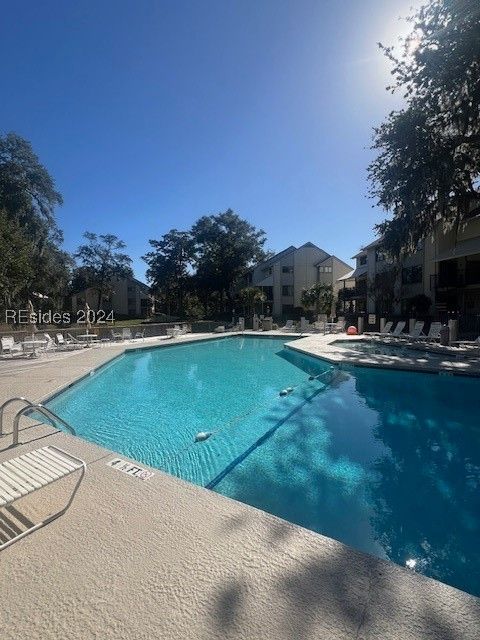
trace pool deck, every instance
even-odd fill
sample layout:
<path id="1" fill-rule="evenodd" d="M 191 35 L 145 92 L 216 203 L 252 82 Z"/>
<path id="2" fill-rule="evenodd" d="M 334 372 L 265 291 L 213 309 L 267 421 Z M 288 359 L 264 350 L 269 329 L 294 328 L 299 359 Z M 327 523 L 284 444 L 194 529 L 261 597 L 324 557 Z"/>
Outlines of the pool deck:
<path id="1" fill-rule="evenodd" d="M 478 640 L 480 625 L 480 599 L 390 563 L 356 551 L 336 541 L 301 528 L 263 512 L 156 470 L 153 478 L 143 481 L 106 466 L 117 455 L 101 447 L 25 419 L 18 448 L 9 451 L 10 436 L 0 439 L 0 461 L 48 444 L 55 444 L 87 460 L 87 473 L 69 511 L 57 520 L 1 552 L 1 640 L 70 640 L 109 639 L 214 640 L 368 640 Z M 131 347 L 128 343 L 39 358 L 35 361 L 9 360 L 0 361 L 0 401 L 19 394 L 39 401 Z M 36 519 L 47 509 L 59 507 L 69 488 L 70 477 L 14 505 L 0 516 L 0 538 L 25 519 Z M 298 350 L 335 360 L 330 343 L 339 337 L 315 335 L 290 344 Z M 174 342 L 187 342 L 200 336 L 187 336 Z M 166 344 L 158 340 L 139 345 Z M 202 341 L 219 335 L 201 335 Z"/>

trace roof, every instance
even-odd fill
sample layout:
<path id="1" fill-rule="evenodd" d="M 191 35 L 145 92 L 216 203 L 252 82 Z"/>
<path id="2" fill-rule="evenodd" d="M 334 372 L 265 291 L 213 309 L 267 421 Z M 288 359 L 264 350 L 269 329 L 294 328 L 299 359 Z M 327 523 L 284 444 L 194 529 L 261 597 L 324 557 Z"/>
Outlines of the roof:
<path id="1" fill-rule="evenodd" d="M 266 267 L 274 263 L 278 260 L 292 252 L 296 250 L 295 246 L 291 245 L 286 249 L 279 252 L 270 258 L 251 267 L 250 271 L 257 268 L 262 266 Z"/>
<path id="2" fill-rule="evenodd" d="M 337 281 L 345 281 L 350 279 L 354 279 L 354 270 L 352 270 L 346 274 L 345 275 L 338 278 Z"/>
<path id="3" fill-rule="evenodd" d="M 351 265 L 348 264 L 336 256 L 334 255 L 330 255 L 315 264 L 316 267 L 320 266 L 326 262 L 327 260 L 334 259 L 341 263 L 342 265 L 351 270 Z"/>
<path id="4" fill-rule="evenodd" d="M 352 259 L 354 259 L 364 255 L 367 251 L 369 249 L 377 246 L 382 243 L 383 238 L 378 238 L 373 241 L 367 245 L 363 246 L 360 250 L 356 255 L 352 256 Z"/>
<path id="5" fill-rule="evenodd" d="M 368 269 L 367 265 L 363 265 L 359 267 L 358 267 L 354 270 L 337 279 L 337 281 L 341 281 L 358 278 L 366 274 Z"/>
<path id="6" fill-rule="evenodd" d="M 150 294 L 150 287 L 146 284 L 133 277 L 129 276 L 125 278 L 118 278 L 114 281 L 118 282 L 121 281 L 126 281 L 126 280 L 134 282 L 141 289 L 143 293 Z M 77 296 L 95 288 L 93 285 L 79 290 L 72 291 L 71 296 Z"/>

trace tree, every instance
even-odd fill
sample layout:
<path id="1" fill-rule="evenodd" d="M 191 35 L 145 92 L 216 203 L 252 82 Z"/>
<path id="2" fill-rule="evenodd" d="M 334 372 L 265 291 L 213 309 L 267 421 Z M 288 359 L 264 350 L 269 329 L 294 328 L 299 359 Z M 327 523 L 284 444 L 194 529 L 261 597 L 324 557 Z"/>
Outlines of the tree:
<path id="1" fill-rule="evenodd" d="M 305 309 L 314 308 L 316 315 L 321 314 L 325 314 L 330 315 L 334 299 L 333 287 L 331 285 L 320 283 L 316 283 L 308 288 L 303 288 L 301 296 L 301 304 Z"/>
<path id="2" fill-rule="evenodd" d="M 185 311 L 184 304 L 185 295 L 189 287 L 191 276 L 192 263 L 195 255 L 194 243 L 190 232 L 182 232 L 173 228 L 159 240 L 149 240 L 150 245 L 155 249 L 142 257 L 148 263 L 147 278 L 155 295 L 163 299 L 166 305 L 168 315 L 175 314 L 183 315 Z"/>
<path id="3" fill-rule="evenodd" d="M 393 313 L 393 308 L 394 304 L 398 299 L 396 288 L 398 279 L 400 274 L 400 267 L 393 265 L 386 269 L 376 274 L 373 281 L 368 280 L 368 293 L 375 301 L 375 305 L 377 313 L 384 314 L 389 314 Z"/>
<path id="4" fill-rule="evenodd" d="M 4 136 L 0 136 L 0 201 L 8 217 L 15 219 L 22 225 L 29 225 L 33 222 L 47 222 L 51 227 L 55 226 L 54 209 L 63 202 L 61 194 L 56 190 L 54 182 L 45 167 L 41 165 L 29 142 L 14 133 L 9 133 Z"/>
<path id="5" fill-rule="evenodd" d="M 404 89 L 405 108 L 392 112 L 382 124 L 374 130 L 373 148 L 378 154 L 369 167 L 371 195 L 382 208 L 393 216 L 376 226 L 377 231 L 384 236 L 384 245 L 394 256 L 415 251 L 419 241 L 431 233 L 437 225 L 457 230 L 480 203 L 480 13 L 478 0 L 430 0 L 411 18 L 412 32 L 405 42 L 401 55 L 397 57 L 392 47 L 381 47 L 393 64 L 394 90 Z"/>
<path id="6" fill-rule="evenodd" d="M 241 303 L 247 310 L 249 314 L 254 315 L 256 306 L 262 304 L 267 300 L 266 296 L 260 288 L 256 287 L 245 287 L 239 291 L 238 297 Z"/>
<path id="7" fill-rule="evenodd" d="M 5 211 L 0 211 L 0 294 L 2 306 L 6 309 L 11 308 L 22 292 L 25 292 L 26 285 L 32 280 L 34 273 L 30 250 L 30 244 L 23 233 L 21 228 L 16 222 L 9 220 Z"/>
<path id="8" fill-rule="evenodd" d="M 102 300 L 111 296 L 113 292 L 113 283 L 117 279 L 133 276 L 130 257 L 121 251 L 127 246 L 118 237 L 112 234 L 99 235 L 86 231 L 83 236 L 88 242 L 79 247 L 74 257 L 82 262 L 80 266 L 84 268 L 83 275 L 87 277 L 88 287 L 96 290 L 98 295 L 97 310 L 101 308 Z"/>
<path id="9" fill-rule="evenodd" d="M 70 276 L 71 261 L 68 255 L 60 249 L 62 235 L 55 221 L 55 207 L 62 204 L 62 198 L 46 168 L 41 164 L 28 141 L 13 133 L 0 137 L 0 230 L 2 250 L 1 285 L 3 304 L 10 306 L 14 304 L 25 304 L 28 298 L 36 292 L 46 296 L 44 305 L 61 305 Z"/>
<path id="10" fill-rule="evenodd" d="M 268 254 L 264 251 L 263 247 L 266 241 L 265 231 L 256 228 L 245 220 L 241 218 L 230 209 L 225 212 L 200 218 L 193 226 L 191 232 L 195 248 L 196 281 L 198 289 L 211 296 L 215 292 L 225 311 L 225 306 L 232 302 L 234 286 L 254 263 L 260 262 L 266 259 Z"/>

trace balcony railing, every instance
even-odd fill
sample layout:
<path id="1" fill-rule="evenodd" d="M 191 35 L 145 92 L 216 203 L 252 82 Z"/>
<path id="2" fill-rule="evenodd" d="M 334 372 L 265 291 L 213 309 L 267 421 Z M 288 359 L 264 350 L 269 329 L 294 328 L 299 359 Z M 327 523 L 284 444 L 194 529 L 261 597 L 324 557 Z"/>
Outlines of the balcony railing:
<path id="1" fill-rule="evenodd" d="M 367 288 L 366 284 L 361 284 L 352 288 L 348 288 L 340 289 L 338 294 L 338 298 L 345 301 L 354 299 L 358 298 L 362 298 L 367 296 Z"/>
<path id="2" fill-rule="evenodd" d="M 472 269 L 465 271 L 460 271 L 449 273 L 442 273 L 431 276 L 431 288 L 442 289 L 455 288 L 459 288 L 471 285 L 480 285 L 480 269 Z"/>

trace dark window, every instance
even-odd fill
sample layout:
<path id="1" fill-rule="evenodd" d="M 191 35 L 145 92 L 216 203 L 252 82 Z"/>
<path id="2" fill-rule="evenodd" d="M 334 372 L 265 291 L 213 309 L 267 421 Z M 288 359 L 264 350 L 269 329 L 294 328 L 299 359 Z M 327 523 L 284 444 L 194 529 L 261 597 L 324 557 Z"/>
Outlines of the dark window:
<path id="1" fill-rule="evenodd" d="M 134 291 L 134 286 L 132 285 L 128 285 L 127 288 L 128 293 L 133 293 Z"/>
<path id="2" fill-rule="evenodd" d="M 282 296 L 293 296 L 294 294 L 294 290 L 293 286 L 289 285 L 283 285 L 282 288 Z"/>
<path id="3" fill-rule="evenodd" d="M 367 256 L 363 256 L 359 258 L 359 265 L 362 266 L 367 264 Z"/>
<path id="4" fill-rule="evenodd" d="M 480 284 L 480 261 L 475 260 L 471 260 L 466 262 L 465 284 L 469 285 Z"/>
<path id="5" fill-rule="evenodd" d="M 282 273 L 289 274 L 293 274 L 294 270 L 293 266 L 283 266 L 282 269 Z"/>
<path id="6" fill-rule="evenodd" d="M 421 265 L 411 266 L 413 267 L 402 268 L 402 284 L 417 284 L 422 282 L 423 274 L 423 270 Z"/>
<path id="7" fill-rule="evenodd" d="M 332 273 L 332 266 L 320 266 L 319 268 L 319 272 L 322 273 Z"/>
<path id="8" fill-rule="evenodd" d="M 135 308 L 136 304 L 136 300 L 133 298 L 128 298 L 127 303 L 129 308 Z"/>
<path id="9" fill-rule="evenodd" d="M 386 260 L 385 253 L 381 250 L 377 249 L 375 253 L 377 263 L 378 262 L 382 262 Z"/>
<path id="10" fill-rule="evenodd" d="M 267 276 L 272 274 L 272 267 L 268 267 L 268 268 L 263 269 L 263 274 Z"/>
<path id="11" fill-rule="evenodd" d="M 287 315 L 292 314 L 294 309 L 294 305 L 291 305 L 285 304 L 283 305 L 282 306 L 282 315 L 286 316 Z"/>

